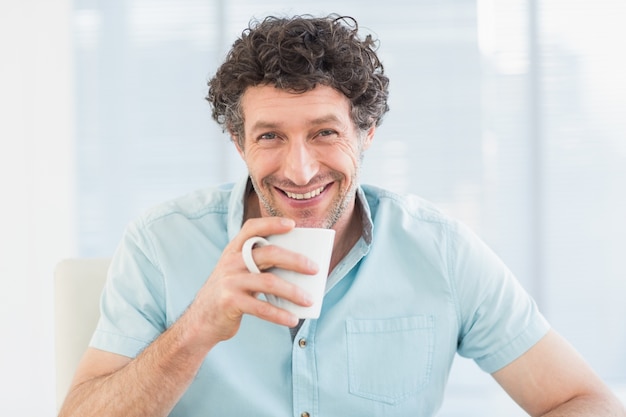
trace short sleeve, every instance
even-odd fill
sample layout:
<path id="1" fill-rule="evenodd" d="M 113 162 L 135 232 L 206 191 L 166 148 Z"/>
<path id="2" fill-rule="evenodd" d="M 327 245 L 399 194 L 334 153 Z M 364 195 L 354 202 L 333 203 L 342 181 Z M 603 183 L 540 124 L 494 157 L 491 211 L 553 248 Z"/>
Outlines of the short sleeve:
<path id="1" fill-rule="evenodd" d="M 532 297 L 525 291 L 511 272 L 490 248 L 463 225 L 459 225 L 457 229 L 450 233 L 450 247 L 448 251 L 450 272 L 456 296 L 460 323 L 460 332 L 458 338 L 458 353 L 462 356 L 473 359 L 484 371 L 492 373 L 508 364 L 520 356 L 540 340 L 549 331 L 549 325 L 538 309 Z"/>
<path id="2" fill-rule="evenodd" d="M 110 266 L 106 284 L 102 294 L 100 304 L 101 316 L 90 343 L 92 347 L 130 357 L 136 356 L 165 330 L 166 325 L 164 303 L 164 291 L 163 276 L 153 261 L 151 261 L 149 240 L 142 231 L 141 223 L 137 222 L 130 225 L 125 232 L 123 238 L 114 255 Z"/>

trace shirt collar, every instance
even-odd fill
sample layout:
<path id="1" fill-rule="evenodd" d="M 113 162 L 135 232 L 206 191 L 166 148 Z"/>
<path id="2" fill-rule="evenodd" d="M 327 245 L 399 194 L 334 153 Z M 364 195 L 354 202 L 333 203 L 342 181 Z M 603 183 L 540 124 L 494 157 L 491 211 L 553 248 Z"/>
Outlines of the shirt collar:
<path id="1" fill-rule="evenodd" d="M 371 244 L 373 235 L 373 223 L 371 215 L 371 209 L 368 202 L 364 191 L 360 185 L 357 189 L 357 204 L 360 204 L 361 210 L 361 217 L 363 228 L 362 236 L 368 246 Z"/>
<path id="2" fill-rule="evenodd" d="M 233 240 L 240 231 L 242 226 L 244 217 L 245 201 L 247 195 L 250 190 L 251 186 L 248 175 L 235 183 L 232 188 L 228 206 L 227 230 L 229 241 Z"/>

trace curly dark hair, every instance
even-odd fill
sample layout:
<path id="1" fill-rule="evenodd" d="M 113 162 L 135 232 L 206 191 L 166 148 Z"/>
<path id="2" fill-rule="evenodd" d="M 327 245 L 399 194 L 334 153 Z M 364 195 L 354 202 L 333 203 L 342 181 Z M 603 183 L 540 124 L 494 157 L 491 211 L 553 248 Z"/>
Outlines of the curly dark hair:
<path id="1" fill-rule="evenodd" d="M 351 102 L 352 119 L 359 129 L 366 130 L 381 123 L 383 115 L 388 111 L 388 78 L 384 74 L 384 68 L 376 53 L 377 43 L 369 34 L 362 40 L 358 35 L 358 25 L 355 18 L 333 14 L 326 17 L 318 18 L 308 15 L 297 16 L 290 18 L 268 17 L 261 21 L 253 20 L 234 43 L 225 61 L 208 83 L 209 88 L 206 100 L 212 105 L 212 117 L 225 129 L 231 132 L 243 146 L 244 130 L 244 120 L 240 104 L 242 96 L 248 86 L 270 85 L 297 93 L 307 92 L 319 85 L 329 86 L 344 94 Z"/>

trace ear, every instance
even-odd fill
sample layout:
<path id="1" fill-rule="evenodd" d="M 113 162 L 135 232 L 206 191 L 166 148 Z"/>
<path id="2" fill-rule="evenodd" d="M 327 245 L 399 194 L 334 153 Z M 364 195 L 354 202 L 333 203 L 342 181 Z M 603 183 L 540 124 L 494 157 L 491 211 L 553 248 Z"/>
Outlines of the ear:
<path id="1" fill-rule="evenodd" d="M 369 128 L 365 137 L 363 140 L 362 146 L 362 150 L 364 150 L 368 149 L 373 141 L 376 130 L 376 126 L 374 124 L 373 126 Z"/>
<path id="2" fill-rule="evenodd" d="M 231 138 L 231 140 L 234 144 L 238 152 L 243 159 L 244 157 L 244 151 L 240 143 L 239 137 L 236 135 L 235 135 L 233 131 L 229 130 L 229 134 Z"/>

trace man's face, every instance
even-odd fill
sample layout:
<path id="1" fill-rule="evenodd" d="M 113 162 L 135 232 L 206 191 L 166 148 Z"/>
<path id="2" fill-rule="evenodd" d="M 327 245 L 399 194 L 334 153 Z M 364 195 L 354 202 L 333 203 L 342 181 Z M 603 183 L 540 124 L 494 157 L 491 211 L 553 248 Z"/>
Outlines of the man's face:
<path id="1" fill-rule="evenodd" d="M 355 127 L 350 116 L 350 103 L 344 95 L 327 86 L 318 86 L 313 90 L 299 95 L 269 86 L 257 86 L 247 88 L 242 99 L 245 137 L 238 149 L 247 166 L 255 191 L 259 198 L 262 216 L 282 216 L 294 219 L 299 227 L 346 227 L 354 208 L 357 179 L 363 152 L 370 144 L 376 128 L 372 128 L 365 134 L 361 134 Z"/>

